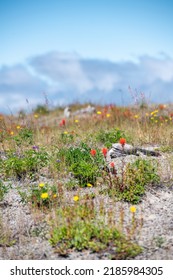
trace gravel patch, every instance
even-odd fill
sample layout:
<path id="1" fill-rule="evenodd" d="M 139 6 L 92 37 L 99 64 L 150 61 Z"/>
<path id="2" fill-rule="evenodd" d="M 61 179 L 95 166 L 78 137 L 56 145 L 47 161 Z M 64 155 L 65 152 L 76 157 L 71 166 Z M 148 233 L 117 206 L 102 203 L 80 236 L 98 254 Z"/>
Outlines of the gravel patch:
<path id="1" fill-rule="evenodd" d="M 23 203 L 17 189 L 20 185 L 22 189 L 22 183 L 16 182 L 12 182 L 12 187 L 0 203 L 0 214 L 3 225 L 3 230 L 9 232 L 12 240 L 15 240 L 15 244 L 11 246 L 0 246 L 0 259 L 74 259 L 78 260 L 91 259 L 109 259 L 109 252 L 105 252 L 102 254 L 96 254 L 89 251 L 77 252 L 72 250 L 67 256 L 59 256 L 49 244 L 49 227 L 45 219 L 45 216 L 39 210 L 34 210 L 27 204 Z M 163 183 L 163 185 L 152 187 L 148 187 L 146 193 L 143 198 L 141 203 L 136 206 L 137 210 L 135 214 L 136 227 L 133 234 L 131 234 L 131 239 L 143 247 L 143 252 L 134 259 L 144 260 L 153 259 L 160 260 L 164 259 L 169 260 L 173 260 L 173 185 L 169 184 L 169 186 Z M 121 228 L 127 236 L 129 233 L 129 229 L 132 230 L 132 216 L 129 210 L 130 204 L 123 202 L 116 202 L 107 197 L 104 197 L 104 202 L 108 210 L 112 208 L 115 214 L 115 218 L 117 221 L 117 226 Z M 164 155 L 159 158 L 160 174 L 163 180 L 171 182 L 172 176 L 168 158 Z M 127 162 L 132 161 L 137 158 L 134 156 L 129 156 L 124 159 Z M 91 188 L 87 191 L 94 192 L 98 192 L 97 188 Z M 120 216 L 120 212 L 122 213 L 123 210 L 123 222 L 121 225 Z M 116 164 L 120 163 L 123 161 L 118 157 Z M 99 199 L 98 196 L 96 199 L 96 204 Z"/>

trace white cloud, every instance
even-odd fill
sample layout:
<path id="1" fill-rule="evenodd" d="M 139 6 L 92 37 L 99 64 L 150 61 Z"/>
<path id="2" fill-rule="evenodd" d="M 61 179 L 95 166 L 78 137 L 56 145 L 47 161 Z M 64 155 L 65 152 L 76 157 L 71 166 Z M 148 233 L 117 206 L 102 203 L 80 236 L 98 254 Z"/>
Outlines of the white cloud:
<path id="1" fill-rule="evenodd" d="M 54 83 L 57 82 L 64 84 L 68 88 L 73 88 L 79 92 L 80 93 L 82 93 L 92 89 L 92 83 L 84 72 L 81 66 L 79 58 L 75 55 L 71 54 L 60 53 L 56 52 L 52 52 L 52 53 L 37 57 L 32 59 L 32 65 L 38 73 L 40 73 L 51 78 Z"/>
<path id="2" fill-rule="evenodd" d="M 171 82 L 169 81 L 173 80 L 173 60 L 169 58 L 163 58 L 159 59 L 148 57 L 143 57 L 145 58 L 141 58 L 141 66 L 143 65 L 147 75 L 148 72 L 148 77 L 153 81 L 157 79 L 159 79 L 165 82 Z"/>
<path id="3" fill-rule="evenodd" d="M 130 96 L 128 89 L 128 85 L 146 94 L 151 93 L 152 101 L 156 102 L 173 101 L 173 59 L 168 57 L 156 58 L 145 56 L 141 57 L 137 63 L 129 62 L 118 63 L 102 60 L 83 59 L 75 54 L 53 52 L 43 55 L 34 57 L 28 60 L 28 65 L 16 65 L 9 67 L 2 67 L 0 70 L 0 111 L 5 111 L 8 106 L 14 110 L 34 106 L 39 103 L 44 103 L 44 98 L 43 91 L 54 104 L 59 104 L 63 102 L 69 103 L 77 100 L 82 101 L 86 100 L 98 102 L 106 100 L 107 103 L 120 102 L 121 98 L 119 94 L 123 95 L 123 102 L 129 102 Z M 26 99 L 30 100 L 28 106 Z"/>

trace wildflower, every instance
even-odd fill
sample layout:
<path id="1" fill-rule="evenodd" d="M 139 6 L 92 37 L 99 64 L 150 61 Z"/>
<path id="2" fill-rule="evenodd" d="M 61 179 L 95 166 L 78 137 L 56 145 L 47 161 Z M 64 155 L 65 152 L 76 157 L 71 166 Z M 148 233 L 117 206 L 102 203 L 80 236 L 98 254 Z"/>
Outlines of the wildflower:
<path id="1" fill-rule="evenodd" d="M 137 119 L 139 118 L 139 115 L 134 115 L 134 118 Z"/>
<path id="2" fill-rule="evenodd" d="M 55 194 L 54 193 L 53 198 L 56 198 L 57 196 L 57 194 Z"/>
<path id="3" fill-rule="evenodd" d="M 125 145 L 126 141 L 126 139 L 124 138 L 120 138 L 119 142 L 123 147 Z"/>
<path id="4" fill-rule="evenodd" d="M 47 192 L 43 193 L 41 195 L 42 200 L 43 199 L 47 199 L 49 195 L 48 194 Z"/>
<path id="5" fill-rule="evenodd" d="M 80 121 L 76 119 L 75 122 L 76 123 L 78 123 Z"/>
<path id="6" fill-rule="evenodd" d="M 10 131 L 10 135 L 14 135 L 14 132 L 12 131 Z"/>
<path id="7" fill-rule="evenodd" d="M 130 208 L 130 212 L 133 213 L 137 212 L 136 211 L 136 207 L 135 206 L 131 206 Z"/>
<path id="8" fill-rule="evenodd" d="M 64 134 L 68 134 L 68 132 L 66 131 L 64 131 Z"/>
<path id="9" fill-rule="evenodd" d="M 111 162 L 110 165 L 110 167 L 114 168 L 115 167 L 115 163 L 113 162 Z"/>
<path id="10" fill-rule="evenodd" d="M 66 120 L 64 119 L 63 118 L 59 124 L 59 126 L 65 126 L 66 124 Z"/>
<path id="11" fill-rule="evenodd" d="M 164 104 L 160 104 L 159 107 L 160 110 L 164 110 L 166 107 L 166 105 Z"/>
<path id="12" fill-rule="evenodd" d="M 158 112 L 158 110 L 155 110 L 150 113 L 152 115 L 156 115 Z"/>
<path id="13" fill-rule="evenodd" d="M 106 157 L 108 150 L 107 148 L 102 148 L 102 153 L 104 156 L 105 157 Z"/>
<path id="14" fill-rule="evenodd" d="M 38 114 L 34 114 L 34 118 L 38 118 Z"/>
<path id="15" fill-rule="evenodd" d="M 40 183 L 39 184 L 40 189 L 41 188 L 45 186 L 46 185 L 42 182 Z"/>
<path id="16" fill-rule="evenodd" d="M 103 113 L 101 111 L 97 111 L 97 114 L 100 115 Z"/>
<path id="17" fill-rule="evenodd" d="M 94 156 L 96 155 L 96 150 L 92 149 L 90 152 L 91 155 Z"/>
<path id="18" fill-rule="evenodd" d="M 149 116 L 149 113 L 144 114 L 147 116 Z"/>
<path id="19" fill-rule="evenodd" d="M 106 116 L 108 119 L 111 115 L 110 114 L 106 114 Z"/>
<path id="20" fill-rule="evenodd" d="M 39 150 L 39 146 L 35 145 L 31 148 L 34 150 Z"/>
<path id="21" fill-rule="evenodd" d="M 19 125 L 17 125 L 16 128 L 19 129 L 22 127 Z"/>
<path id="22" fill-rule="evenodd" d="M 89 183 L 87 183 L 87 184 L 88 187 L 92 187 L 93 185 Z"/>
<path id="23" fill-rule="evenodd" d="M 78 201 L 79 199 L 79 198 L 76 194 L 73 198 L 74 201 Z"/>

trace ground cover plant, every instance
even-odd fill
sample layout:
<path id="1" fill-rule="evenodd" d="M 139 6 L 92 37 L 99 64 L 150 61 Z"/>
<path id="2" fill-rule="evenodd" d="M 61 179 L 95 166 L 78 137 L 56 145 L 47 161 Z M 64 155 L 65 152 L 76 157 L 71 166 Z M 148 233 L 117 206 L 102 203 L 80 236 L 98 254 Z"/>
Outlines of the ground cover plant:
<path id="1" fill-rule="evenodd" d="M 157 160 L 147 156 L 143 157 L 138 156 L 126 163 L 123 157 L 119 158 L 117 162 L 106 163 L 106 156 L 113 143 L 125 141 L 136 146 L 152 147 L 169 156 L 170 163 L 172 162 L 173 140 L 172 136 L 173 118 L 173 109 L 171 105 L 150 105 L 129 107 L 107 106 L 96 106 L 96 110 L 92 115 L 75 114 L 69 118 L 63 118 L 63 108 L 57 108 L 53 110 L 41 104 L 30 114 L 20 112 L 17 116 L 1 116 L 0 123 L 0 201 L 7 197 L 9 190 L 15 188 L 21 199 L 21 203 L 29 205 L 32 214 L 40 212 L 49 229 L 48 240 L 55 252 L 66 257 L 71 251 L 82 251 L 87 250 L 101 254 L 107 250 L 109 258 L 119 259 L 132 258 L 141 252 L 142 248 L 137 244 L 135 235 L 142 228 L 142 220 L 136 219 L 135 213 L 149 188 L 153 188 L 163 182 L 162 170 Z M 125 219 L 123 210 L 119 209 L 118 220 L 115 214 L 114 207 L 118 201 L 122 201 L 129 208 L 129 222 L 124 231 L 123 224 Z M 13 247 L 13 241 L 3 241 L 3 229 L 0 225 L 0 242 Z M 71 104 L 71 111 L 74 112 L 87 105 Z M 166 176 L 167 183 L 172 183 L 172 168 Z"/>

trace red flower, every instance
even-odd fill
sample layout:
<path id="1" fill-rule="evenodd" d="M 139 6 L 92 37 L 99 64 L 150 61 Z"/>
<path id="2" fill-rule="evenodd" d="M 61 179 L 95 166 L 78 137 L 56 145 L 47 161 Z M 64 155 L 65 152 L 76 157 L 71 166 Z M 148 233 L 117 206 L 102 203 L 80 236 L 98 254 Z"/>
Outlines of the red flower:
<path id="1" fill-rule="evenodd" d="M 120 138 L 119 142 L 123 147 L 125 145 L 126 141 L 126 139 L 124 138 Z"/>
<path id="2" fill-rule="evenodd" d="M 114 168 L 115 167 L 115 163 L 113 162 L 111 162 L 110 165 L 110 167 Z"/>
<path id="3" fill-rule="evenodd" d="M 96 155 L 96 150 L 92 149 L 90 152 L 91 155 L 94 156 Z"/>
<path id="4" fill-rule="evenodd" d="M 62 119 L 60 123 L 58 124 L 61 126 L 65 126 L 66 122 L 65 119 Z"/>
<path id="5" fill-rule="evenodd" d="M 104 156 L 105 157 L 106 157 L 108 150 L 107 148 L 102 148 L 102 153 Z"/>

